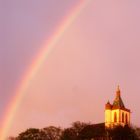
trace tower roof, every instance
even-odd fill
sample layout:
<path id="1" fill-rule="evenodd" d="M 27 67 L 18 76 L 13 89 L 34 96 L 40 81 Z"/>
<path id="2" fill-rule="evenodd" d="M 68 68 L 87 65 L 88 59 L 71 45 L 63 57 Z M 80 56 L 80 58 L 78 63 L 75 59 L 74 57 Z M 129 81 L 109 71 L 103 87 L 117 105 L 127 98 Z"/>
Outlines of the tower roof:
<path id="1" fill-rule="evenodd" d="M 111 109 L 112 107 L 112 106 L 109 101 L 108 101 L 105 106 L 106 109 Z"/>
<path id="2" fill-rule="evenodd" d="M 121 94 L 119 86 L 117 88 L 116 95 L 115 99 L 113 103 L 113 108 L 125 108 L 124 104 L 121 97 Z"/>

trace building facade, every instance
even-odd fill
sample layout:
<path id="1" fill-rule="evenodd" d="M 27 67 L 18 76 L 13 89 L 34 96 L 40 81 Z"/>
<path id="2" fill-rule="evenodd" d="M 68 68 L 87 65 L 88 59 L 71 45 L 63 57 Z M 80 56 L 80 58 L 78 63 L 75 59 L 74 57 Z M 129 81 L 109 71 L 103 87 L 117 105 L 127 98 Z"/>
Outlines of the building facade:
<path id="1" fill-rule="evenodd" d="M 124 126 L 126 125 L 130 125 L 130 109 L 128 109 L 125 107 L 121 97 L 121 94 L 119 86 L 118 87 L 116 92 L 116 96 L 114 101 L 112 105 L 109 101 L 108 101 L 106 105 L 105 106 L 105 127 L 111 128 L 112 127 L 117 126 L 115 125 L 120 125 Z"/>

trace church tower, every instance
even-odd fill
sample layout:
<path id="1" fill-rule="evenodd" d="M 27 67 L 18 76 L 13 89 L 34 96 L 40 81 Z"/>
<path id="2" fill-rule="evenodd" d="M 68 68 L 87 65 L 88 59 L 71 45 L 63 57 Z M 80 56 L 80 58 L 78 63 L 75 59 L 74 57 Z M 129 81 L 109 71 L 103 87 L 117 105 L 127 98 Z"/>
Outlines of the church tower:
<path id="1" fill-rule="evenodd" d="M 125 107 L 121 97 L 121 92 L 119 86 L 118 87 L 116 91 L 116 96 L 114 101 L 113 104 L 110 104 L 109 100 L 105 106 L 105 126 L 111 128 L 117 125 L 123 125 L 121 126 L 130 125 L 130 110 Z"/>

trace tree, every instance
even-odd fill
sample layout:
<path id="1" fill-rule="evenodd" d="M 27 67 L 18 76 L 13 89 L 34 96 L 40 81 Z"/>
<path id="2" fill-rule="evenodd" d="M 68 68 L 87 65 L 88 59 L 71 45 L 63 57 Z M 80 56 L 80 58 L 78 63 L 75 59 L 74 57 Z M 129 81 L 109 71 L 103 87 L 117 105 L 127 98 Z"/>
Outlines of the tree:
<path id="1" fill-rule="evenodd" d="M 91 140 L 89 139 L 93 138 L 93 134 L 94 130 L 93 132 L 93 126 L 91 125 L 87 125 L 89 126 L 84 127 L 79 134 L 79 139 L 83 140 L 87 139 L 85 140 Z"/>
<path id="2" fill-rule="evenodd" d="M 124 127 L 120 125 L 121 126 L 117 126 L 113 128 L 115 129 L 110 130 L 110 135 L 112 136 L 113 140 L 132 140 L 130 139 L 138 140 L 138 138 L 135 132 L 135 130 L 127 125 L 124 126 Z"/>
<path id="3" fill-rule="evenodd" d="M 59 127 L 50 126 L 45 128 L 44 128 L 41 130 L 45 133 L 46 137 L 47 140 L 60 140 L 61 135 L 62 133 L 62 129 Z"/>
<path id="4" fill-rule="evenodd" d="M 75 130 L 72 128 L 66 128 L 68 129 L 64 129 L 63 134 L 62 132 L 61 140 L 77 140 L 78 138 L 77 139 L 77 134 Z"/>
<path id="5" fill-rule="evenodd" d="M 139 127 L 135 127 L 134 129 L 136 134 L 138 138 L 139 140 L 140 138 L 140 128 Z"/>
<path id="6" fill-rule="evenodd" d="M 104 139 L 119 140 L 139 140 L 140 138 L 140 128 L 136 127 L 134 128 L 127 126 L 129 125 L 121 126 L 115 126 L 114 128 L 110 128 L 106 129 L 104 123 L 96 124 L 85 123 L 77 121 L 77 122 L 72 123 L 72 126 L 63 130 L 60 127 L 50 126 L 42 129 L 30 128 L 23 132 L 18 135 L 19 136 L 15 138 L 13 137 L 9 137 L 8 140 L 94 140 Z"/>
<path id="7" fill-rule="evenodd" d="M 42 131 L 38 129 L 34 128 L 29 128 L 31 129 L 28 129 L 24 132 L 20 133 L 18 137 L 17 136 L 17 140 L 46 140 L 46 137 L 45 132 Z"/>
<path id="8" fill-rule="evenodd" d="M 65 128 L 62 134 L 61 139 L 62 140 L 79 140 L 79 135 L 82 129 L 90 124 L 91 123 L 86 123 L 78 121 L 77 121 L 73 123 L 72 122 L 72 126 L 66 129 Z"/>
<path id="9" fill-rule="evenodd" d="M 89 125 L 90 125 L 90 123 L 80 122 L 81 121 L 77 121 L 72 123 L 72 127 L 77 134 L 78 136 L 79 134 L 83 128 Z"/>

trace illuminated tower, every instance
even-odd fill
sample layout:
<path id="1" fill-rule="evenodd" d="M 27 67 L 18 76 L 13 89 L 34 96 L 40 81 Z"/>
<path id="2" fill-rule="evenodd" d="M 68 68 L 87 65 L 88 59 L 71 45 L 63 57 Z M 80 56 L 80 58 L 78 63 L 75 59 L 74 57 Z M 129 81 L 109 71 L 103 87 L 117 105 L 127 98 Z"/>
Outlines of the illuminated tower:
<path id="1" fill-rule="evenodd" d="M 119 86 L 118 87 L 116 92 L 116 96 L 114 101 L 113 104 L 110 104 L 109 100 L 105 106 L 105 126 L 108 127 L 113 127 L 117 125 L 123 125 L 121 126 L 130 125 L 130 110 L 125 107 L 123 102 L 121 98 L 121 94 Z"/>

